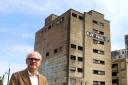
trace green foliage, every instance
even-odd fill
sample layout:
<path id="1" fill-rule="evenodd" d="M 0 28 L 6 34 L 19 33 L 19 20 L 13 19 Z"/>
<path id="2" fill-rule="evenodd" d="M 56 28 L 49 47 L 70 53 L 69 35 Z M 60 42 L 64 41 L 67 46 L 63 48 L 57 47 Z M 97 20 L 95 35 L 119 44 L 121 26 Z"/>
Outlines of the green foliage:
<path id="1" fill-rule="evenodd" d="M 3 79 L 0 75 L 0 85 L 3 85 Z"/>

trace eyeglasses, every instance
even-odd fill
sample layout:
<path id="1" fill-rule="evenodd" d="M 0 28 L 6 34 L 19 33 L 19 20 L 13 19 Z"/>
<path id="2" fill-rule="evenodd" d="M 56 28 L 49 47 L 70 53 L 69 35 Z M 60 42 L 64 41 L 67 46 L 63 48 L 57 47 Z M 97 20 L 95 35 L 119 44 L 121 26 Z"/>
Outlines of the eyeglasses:
<path id="1" fill-rule="evenodd" d="M 40 59 L 34 58 L 26 58 L 31 61 L 35 60 L 36 61 L 40 61 Z"/>

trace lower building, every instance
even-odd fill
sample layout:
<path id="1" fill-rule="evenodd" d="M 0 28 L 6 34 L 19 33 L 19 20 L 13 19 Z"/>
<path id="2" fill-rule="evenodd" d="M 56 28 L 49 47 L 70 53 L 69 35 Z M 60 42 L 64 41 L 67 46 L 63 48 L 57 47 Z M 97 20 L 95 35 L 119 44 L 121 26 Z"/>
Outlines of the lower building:
<path id="1" fill-rule="evenodd" d="M 128 68 L 127 70 L 128 66 L 128 59 L 126 58 L 121 58 L 123 59 L 119 59 L 113 60 L 112 65 L 112 85 L 128 85 L 128 80 L 127 82 L 128 76 Z"/>
<path id="2" fill-rule="evenodd" d="M 116 50 L 111 52 L 112 58 L 112 60 L 120 59 L 124 58 L 128 58 L 128 50 L 126 49 L 119 49 L 121 50 Z"/>

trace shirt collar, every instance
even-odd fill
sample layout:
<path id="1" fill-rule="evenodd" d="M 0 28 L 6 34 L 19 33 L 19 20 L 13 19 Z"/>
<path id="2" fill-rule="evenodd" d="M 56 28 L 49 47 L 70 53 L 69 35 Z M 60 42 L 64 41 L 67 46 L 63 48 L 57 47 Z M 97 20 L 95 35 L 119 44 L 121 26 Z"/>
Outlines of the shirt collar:
<path id="1" fill-rule="evenodd" d="M 27 69 L 29 76 L 33 76 L 31 72 L 28 70 Z M 38 76 L 39 74 L 38 70 L 34 76 Z"/>

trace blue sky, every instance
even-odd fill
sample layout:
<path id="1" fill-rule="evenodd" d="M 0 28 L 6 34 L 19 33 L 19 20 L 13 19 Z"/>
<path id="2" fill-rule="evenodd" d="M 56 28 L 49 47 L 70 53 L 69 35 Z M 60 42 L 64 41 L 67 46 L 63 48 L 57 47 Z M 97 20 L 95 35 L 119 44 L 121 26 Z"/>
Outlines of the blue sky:
<path id="1" fill-rule="evenodd" d="M 0 76 L 5 73 L 8 69 L 10 66 L 11 70 L 11 73 L 22 69 L 26 67 L 25 59 L 28 52 L 32 51 L 34 47 L 35 32 L 44 26 L 44 22 L 45 18 L 51 14 L 61 15 L 62 14 L 66 11 L 71 8 L 81 12 L 87 12 L 94 9 L 96 11 L 100 12 L 105 15 L 105 19 L 109 20 L 111 23 L 111 43 L 112 50 L 115 50 L 124 48 L 124 35 L 128 34 L 128 8 L 128 0 L 94 0 L 67 0 L 52 0 L 54 1 L 48 0 L 0 0 L 0 48 Z M 94 4 L 95 1 L 95 6 Z"/>

